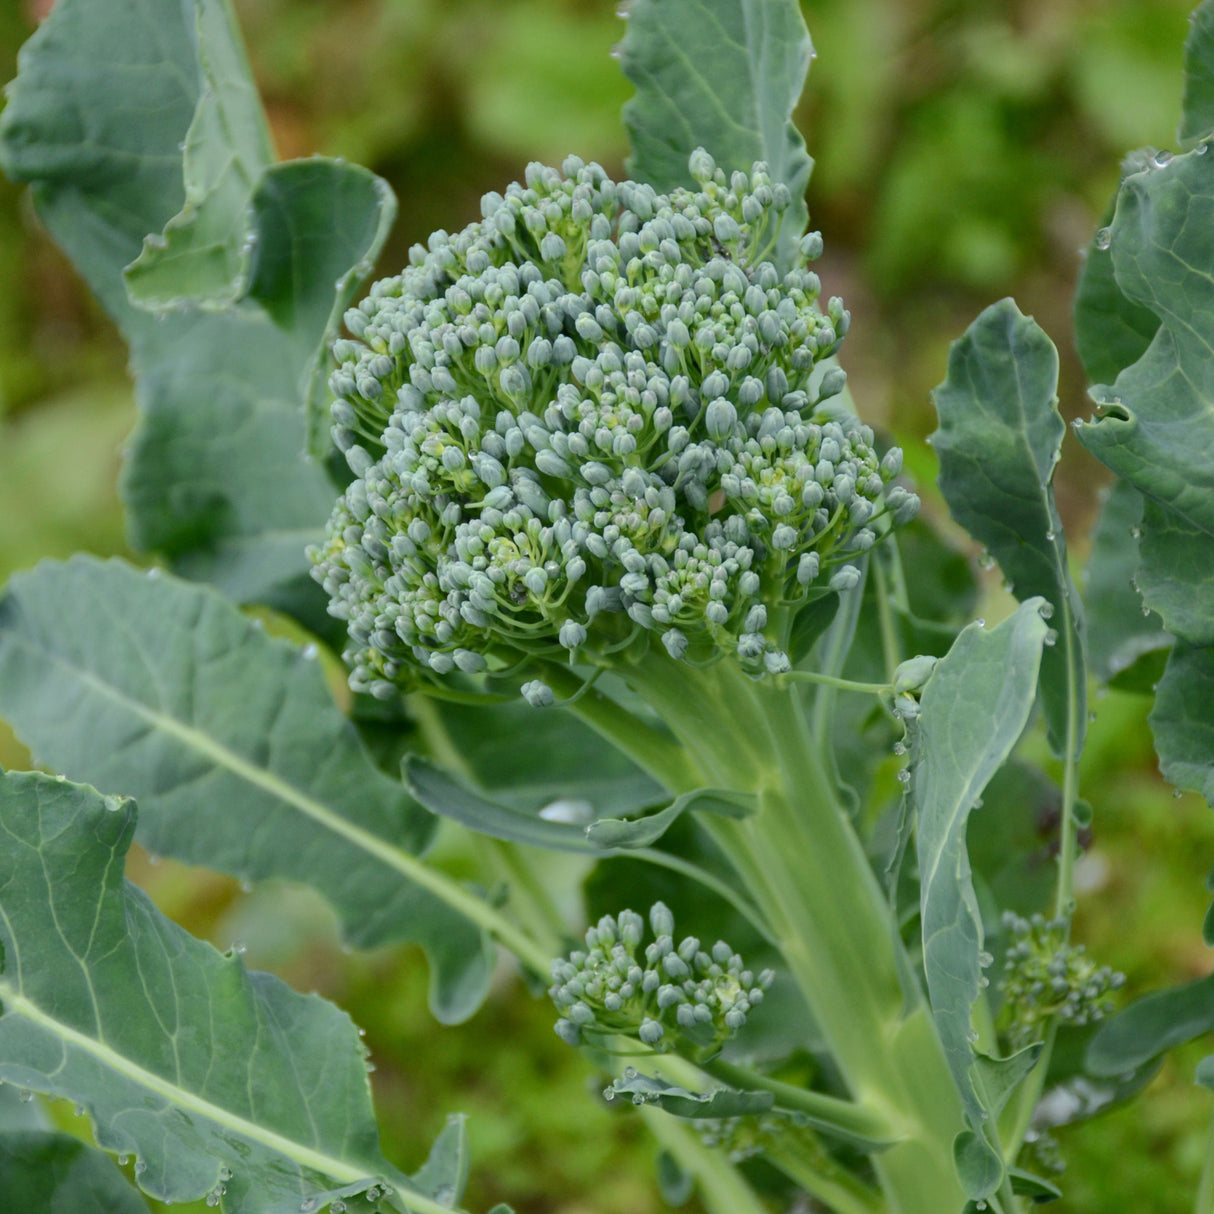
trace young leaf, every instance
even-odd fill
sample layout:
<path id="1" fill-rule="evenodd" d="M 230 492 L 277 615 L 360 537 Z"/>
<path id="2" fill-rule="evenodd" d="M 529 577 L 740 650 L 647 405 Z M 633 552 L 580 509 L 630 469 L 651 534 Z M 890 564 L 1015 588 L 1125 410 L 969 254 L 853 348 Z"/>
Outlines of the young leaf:
<path id="1" fill-rule="evenodd" d="M 735 790 L 720 790 L 707 788 L 693 791 L 682 795 L 658 812 L 634 819 L 600 819 L 586 827 L 585 833 L 590 843 L 599 848 L 629 848 L 646 847 L 657 841 L 680 815 L 690 809 L 713 812 L 731 817 L 744 817 L 756 808 L 755 799 Z"/>
<path id="2" fill-rule="evenodd" d="M 1066 427 L 1057 409 L 1058 355 L 1046 334 L 1009 299 L 987 308 L 950 349 L 947 379 L 932 394 L 941 424 L 932 439 L 940 461 L 939 484 L 954 518 L 995 556 L 1019 600 L 1041 595 L 1052 607 L 1060 641 L 1042 659 L 1041 691 L 1052 748 L 1061 755 L 1070 743 L 1076 756 L 1081 749 L 1086 722 L 1083 609 L 1068 570 L 1065 539 L 1051 484 Z"/>
<path id="3" fill-rule="evenodd" d="M 443 753 L 455 754 L 478 786 L 488 791 L 494 800 L 511 809 L 533 814 L 557 801 L 584 803 L 589 817 L 632 814 L 664 799 L 664 788 L 567 710 L 537 710 L 518 697 L 509 703 L 474 707 L 426 698 L 412 708 L 424 726 L 427 740 L 442 739 Z M 534 761 L 537 754 L 545 756 L 542 764 Z"/>
<path id="4" fill-rule="evenodd" d="M 781 225 L 779 245 L 786 265 L 805 227 L 808 214 L 804 198 L 813 163 L 792 120 L 814 54 L 799 4 L 792 0 L 634 0 L 629 9 L 627 30 L 619 49 L 622 71 L 637 86 L 637 96 L 624 105 L 623 118 L 633 147 L 628 172 L 662 192 L 693 184 L 688 171 L 690 153 L 704 146 L 723 169 L 749 171 L 754 161 L 766 161 L 773 182 L 786 184 L 794 200 Z"/>
<path id="5" fill-rule="evenodd" d="M 166 577 L 151 578 L 118 561 L 104 563 L 81 556 L 64 565 L 47 564 L 13 579 L 0 606 L 0 710 L 42 763 L 106 790 L 137 795 L 144 806 L 139 838 L 149 850 L 252 880 L 275 876 L 307 882 L 325 894 L 340 915 L 347 937 L 360 947 L 407 938 L 421 942 L 432 962 L 431 1006 L 442 1020 L 459 1020 L 471 1014 L 485 994 L 491 959 L 475 921 L 481 901 L 419 860 L 433 833 L 433 820 L 374 765 L 332 700 L 317 662 L 294 645 L 269 638 L 219 594 Z"/>
<path id="6" fill-rule="evenodd" d="M 403 1193 L 413 1186 L 380 1155 L 362 1043 L 347 1015 L 314 996 L 299 996 L 272 975 L 246 971 L 238 956 L 221 954 L 165 919 L 142 892 L 123 879 L 124 858 L 135 831 L 134 803 L 38 774 L 0 775 L 0 821 L 7 843 L 0 855 L 0 1006 L 0 1078 L 73 1101 L 87 1110 L 102 1148 L 138 1157 L 140 1186 L 159 1201 L 190 1201 L 224 1190 L 224 1206 L 233 1214 L 293 1214 L 383 1183 Z"/>
<path id="7" fill-rule="evenodd" d="M 1142 1066 L 1159 1055 L 1214 1029 L 1214 976 L 1209 976 L 1183 986 L 1145 996 L 1104 1022 L 1088 1046 L 1085 1061 L 1087 1069 L 1097 1076 L 1116 1077 Z"/>
<path id="8" fill-rule="evenodd" d="M 449 818 L 477 832 L 508 841 L 559 850 L 589 852 L 594 850 L 582 826 L 552 821 L 495 802 L 461 783 L 444 770 L 423 757 L 413 754 L 406 756 L 402 765 L 402 775 L 410 791 L 419 803 L 434 814 Z"/>
<path id="9" fill-rule="evenodd" d="M 1178 788 L 1200 792 L 1214 806 L 1214 723 L 1209 710 L 1214 701 L 1214 648 L 1178 644 L 1170 655 L 1157 691 L 1156 700 L 1149 719 L 1163 775 Z"/>
<path id="10" fill-rule="evenodd" d="M 1113 384 L 1090 389 L 1098 407 L 1097 418 L 1076 428 L 1081 443 L 1119 475 L 1200 530 L 1214 536 L 1214 373 L 1207 354 L 1214 337 L 1214 284 L 1206 272 L 1214 242 L 1214 159 L 1202 148 L 1176 157 L 1156 156 L 1144 170 L 1128 175 L 1121 188 L 1109 237 L 1116 282 L 1126 297 L 1152 309 L 1162 322 L 1145 355 L 1121 372 Z"/>
<path id="11" fill-rule="evenodd" d="M 426 1161 L 412 1177 L 413 1183 L 425 1192 L 433 1194 L 444 1205 L 454 1206 L 461 1200 L 468 1181 L 470 1162 L 466 1115 L 459 1114 L 448 1117 L 446 1125 L 432 1145 Z"/>
<path id="12" fill-rule="evenodd" d="M 990 631 L 974 623 L 961 632 L 949 653 L 938 662 L 923 692 L 918 726 L 912 734 L 910 795 L 918 818 L 917 836 L 924 963 L 931 1005 L 943 1045 L 975 1135 L 959 1145 L 958 1160 L 971 1178 L 991 1175 L 979 1166 L 978 1155 L 990 1156 L 1000 1176 L 1003 1169 L 982 1133 L 991 1111 L 974 1081 L 971 1012 L 981 988 L 982 921 L 974 891 L 965 843 L 966 823 L 986 785 L 1017 742 L 1032 709 L 1047 625 L 1041 614 L 1042 599 L 1024 601 L 1015 614 Z M 986 1191 L 969 1190 L 970 1197 L 982 1198 Z"/>
<path id="13" fill-rule="evenodd" d="M 1169 647 L 1172 641 L 1155 612 L 1144 613 L 1142 596 L 1135 589 L 1140 563 L 1139 546 L 1136 536 L 1142 524 L 1143 498 L 1131 485 L 1116 481 L 1106 499 L 1093 535 L 1091 553 L 1084 575 L 1087 606 L 1089 663 L 1093 674 L 1105 683 L 1126 671 L 1142 656 Z"/>
<path id="14" fill-rule="evenodd" d="M 1182 118 L 1178 137 L 1184 143 L 1199 139 L 1214 130 L 1214 2 L 1204 0 L 1190 16 L 1191 25 L 1184 47 L 1184 69 L 1185 79 Z"/>
<path id="15" fill-rule="evenodd" d="M 625 1095 L 638 1104 L 653 1104 L 676 1116 L 695 1119 L 736 1117 L 765 1112 L 774 1104 L 774 1095 L 768 1091 L 743 1091 L 721 1087 L 706 1093 L 695 1093 L 667 1082 L 656 1076 L 647 1076 L 630 1067 L 604 1090 L 604 1095 L 609 1101 Z"/>
<path id="16" fill-rule="evenodd" d="M 257 272 L 254 295 L 223 313 L 183 310 L 156 315 L 133 306 L 126 294 L 123 269 L 139 257 L 144 237 L 177 223 L 155 270 L 157 299 L 175 273 L 177 297 L 210 290 L 197 271 L 213 286 L 231 270 L 231 247 L 207 242 L 241 228 L 240 247 L 248 243 L 249 178 L 269 160 L 257 130 L 260 120 L 227 4 L 212 0 L 150 6 L 132 0 L 60 0 L 20 55 L 20 72 L 0 121 L 0 164 L 13 180 L 32 182 L 35 205 L 44 223 L 114 319 L 130 346 L 140 417 L 121 486 L 133 545 L 162 552 L 192 577 L 210 579 L 248 601 L 264 601 L 291 588 L 282 605 L 324 598 L 307 580 L 304 547 L 319 537 L 335 495 L 321 464 L 304 461 L 305 423 L 300 404 L 316 384 L 318 365 L 334 321 L 382 243 L 394 207 L 387 187 L 361 168 L 322 161 L 271 169 L 255 198 L 266 269 Z M 210 122 L 222 109 L 244 129 L 240 172 L 226 173 L 227 150 L 211 143 Z M 292 268 L 313 270 L 291 284 L 295 311 L 282 307 L 285 261 L 274 249 L 292 248 Z M 227 183 L 198 206 L 186 199 L 204 177 Z M 181 145 L 189 135 L 189 182 L 183 184 Z M 277 173 L 288 174 L 290 207 L 283 207 Z M 222 97 L 208 91 L 208 73 L 219 73 Z M 131 80 L 139 80 L 139 105 L 129 104 Z M 290 332 L 279 326 L 290 311 Z M 300 184 L 309 174 L 326 180 Z"/>
<path id="17" fill-rule="evenodd" d="M 7 1209 L 14 1211 L 77 1211 L 81 1214 L 148 1214 L 148 1207 L 112 1160 L 102 1152 L 65 1133 L 42 1130 L 27 1130 L 0 1133 L 0 1191 Z"/>

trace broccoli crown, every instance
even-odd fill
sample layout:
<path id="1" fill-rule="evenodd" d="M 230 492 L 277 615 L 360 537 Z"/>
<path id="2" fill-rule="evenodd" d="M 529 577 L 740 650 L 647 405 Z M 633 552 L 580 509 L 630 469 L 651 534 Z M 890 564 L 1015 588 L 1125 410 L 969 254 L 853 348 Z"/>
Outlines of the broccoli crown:
<path id="1" fill-rule="evenodd" d="M 782 275 L 768 259 L 790 198 L 759 163 L 728 178 L 701 149 L 689 161 L 697 187 L 661 195 L 645 184 L 611 181 L 599 166 L 570 157 L 561 170 L 530 165 L 524 182 L 482 199 L 483 219 L 454 235 L 437 231 L 400 275 L 379 282 L 345 321 L 355 339 L 335 342 L 333 434 L 356 477 L 334 509 L 325 545 L 312 551 L 314 574 L 330 594 L 330 612 L 348 622 L 352 687 L 384 696 L 423 677 L 498 669 L 527 658 L 611 652 L 641 634 L 657 634 L 673 657 L 704 661 L 728 653 L 754 673 L 788 669 L 774 612 L 859 580 L 854 563 L 890 526 L 915 514 L 917 498 L 891 482 L 901 466 L 897 449 L 878 459 L 869 427 L 822 403 L 843 389 L 843 371 L 817 365 L 837 350 L 850 318 L 837 298 L 818 309 L 819 279 L 806 265 L 822 248 L 817 232 L 801 238 L 797 263 Z M 532 682 L 530 699 L 542 704 L 547 689 Z"/>
<path id="2" fill-rule="evenodd" d="M 670 1051 L 679 1041 L 684 1052 L 710 1057 L 745 1024 L 748 1013 L 759 1004 L 775 976 L 770 970 L 757 975 L 743 968 L 743 961 L 723 940 L 704 950 L 696 937 L 687 937 L 675 945 L 673 915 L 660 901 L 649 911 L 653 938 L 641 951 L 645 923 L 639 914 L 627 909 L 617 917 L 605 916 L 586 932 L 586 949 L 553 962 L 550 995 L 562 1015 L 554 1027 L 559 1036 L 573 1046 L 613 1035 L 633 1037 L 657 1052 Z"/>

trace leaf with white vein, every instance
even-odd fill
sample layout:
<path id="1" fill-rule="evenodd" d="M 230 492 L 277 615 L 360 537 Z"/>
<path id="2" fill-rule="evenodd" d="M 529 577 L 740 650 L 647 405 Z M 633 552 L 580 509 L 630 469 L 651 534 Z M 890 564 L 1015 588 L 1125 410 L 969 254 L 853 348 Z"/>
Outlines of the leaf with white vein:
<path id="1" fill-rule="evenodd" d="M 159 1200 L 173 1203 L 222 1196 L 227 1214 L 295 1214 L 378 1187 L 406 1201 L 417 1214 L 434 1214 L 447 1208 L 391 1166 L 380 1153 L 362 1042 L 346 1014 L 315 996 L 300 996 L 271 975 L 246 971 L 238 956 L 221 954 L 163 917 L 143 892 L 123 878 L 124 858 L 135 832 L 135 803 L 37 773 L 0 774 L 0 950 L 0 1079 L 73 1102 L 87 1111 L 103 1149 L 136 1157 L 140 1187 Z"/>
<path id="2" fill-rule="evenodd" d="M 484 996 L 490 973 L 490 954 L 475 921 L 484 902 L 419 859 L 433 834 L 434 820 L 373 764 L 328 692 L 318 663 L 297 646 L 269 637 L 220 595 L 165 575 L 153 579 L 121 562 L 78 557 L 64 565 L 48 564 L 13 578 L 0 606 L 0 710 L 41 763 L 109 792 L 135 795 L 143 806 L 139 840 L 151 851 L 251 880 L 280 876 L 312 884 L 336 907 L 349 941 L 362 947 L 411 938 L 424 946 L 432 964 L 431 1005 L 441 1020 L 457 1021 L 471 1014 Z"/>

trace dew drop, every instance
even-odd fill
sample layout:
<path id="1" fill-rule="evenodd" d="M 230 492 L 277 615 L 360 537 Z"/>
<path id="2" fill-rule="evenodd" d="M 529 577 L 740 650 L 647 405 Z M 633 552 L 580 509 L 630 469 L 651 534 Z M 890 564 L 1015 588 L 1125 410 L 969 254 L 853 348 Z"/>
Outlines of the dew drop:
<path id="1" fill-rule="evenodd" d="M 146 1172 L 148 1166 L 145 1160 L 139 1159 L 134 1162 L 134 1171 L 137 1176 Z"/>
<path id="2" fill-rule="evenodd" d="M 219 1173 L 219 1175 L 221 1182 L 225 1182 L 231 1179 L 232 1173 L 230 1169 L 225 1166 L 221 1166 Z"/>
<path id="3" fill-rule="evenodd" d="M 149 580 L 158 580 L 161 576 L 161 568 L 153 566 L 146 571 L 146 575 Z"/>
<path id="4" fill-rule="evenodd" d="M 1182 798 L 1183 794 L 1183 790 L 1178 788 L 1173 790 L 1173 798 L 1178 799 Z"/>
<path id="5" fill-rule="evenodd" d="M 149 864 L 154 867 L 160 865 L 163 861 L 161 855 L 154 853 L 148 853 L 147 859 Z"/>
<path id="6" fill-rule="evenodd" d="M 129 1155 L 122 1153 L 117 1156 L 117 1162 L 120 1167 L 125 1167 L 130 1161 Z"/>
<path id="7" fill-rule="evenodd" d="M 1153 168 L 1161 168 L 1166 167 L 1173 159 L 1175 155 L 1171 152 L 1166 150 L 1162 150 L 1155 153 L 1152 157 L 1150 163 Z"/>
<path id="8" fill-rule="evenodd" d="M 610 50 L 610 56 L 617 61 L 622 58 L 622 49 L 621 44 L 616 43 Z"/>
<path id="9" fill-rule="evenodd" d="M 1094 243 L 1097 250 L 1106 251 L 1111 247 L 1112 239 L 1111 227 L 1103 227 L 1096 233 Z"/>
<path id="10" fill-rule="evenodd" d="M 1193 149 L 1196 155 L 1203 155 L 1207 152 L 1209 145 L 1208 143 L 1203 142 Z"/>
<path id="11" fill-rule="evenodd" d="M 1088 719 L 1089 723 L 1094 723 L 1097 719 L 1097 715 L 1095 711 L 1089 711 L 1088 715 Z"/>
<path id="12" fill-rule="evenodd" d="M 910 779 L 910 773 L 907 768 L 903 768 L 898 771 L 897 776 L 898 781 L 903 784 L 909 783 Z"/>
<path id="13" fill-rule="evenodd" d="M 1052 529 L 1046 531 L 1045 536 L 1047 542 L 1054 542 L 1056 538 L 1056 534 Z"/>
<path id="14" fill-rule="evenodd" d="M 1040 614 L 1043 619 L 1051 619 L 1055 610 L 1053 604 L 1047 601 L 1042 604 L 1040 608 Z"/>
<path id="15" fill-rule="evenodd" d="M 253 882 L 247 878 L 243 878 L 240 882 L 240 888 L 243 894 L 247 894 L 251 893 L 254 887 Z"/>
<path id="16" fill-rule="evenodd" d="M 347 1209 L 346 1204 L 339 1199 L 333 1201 L 330 1206 L 330 1210 L 331 1214 L 344 1214 Z"/>
<path id="17" fill-rule="evenodd" d="M 207 1194 L 205 1201 L 205 1204 L 209 1207 L 215 1207 L 219 1205 L 220 1199 L 220 1195 L 214 1191 Z"/>
<path id="18" fill-rule="evenodd" d="M 310 642 L 305 645 L 301 651 L 302 659 L 310 661 L 316 659 L 319 651 L 318 646 L 314 643 Z"/>
<path id="19" fill-rule="evenodd" d="M 983 617 L 979 617 L 975 622 L 979 628 L 985 628 L 986 621 Z"/>
<path id="20" fill-rule="evenodd" d="M 455 1196 L 455 1191 L 453 1187 L 449 1185 L 443 1185 L 437 1187 L 434 1193 L 434 1198 L 440 1205 L 450 1205 L 454 1202 Z"/>
<path id="21" fill-rule="evenodd" d="M 117 812 L 121 810 L 124 802 L 124 798 L 117 796 L 110 795 L 105 797 L 103 801 L 104 807 L 107 812 Z"/>
<path id="22" fill-rule="evenodd" d="M 310 1197 L 301 1202 L 299 1209 L 301 1214 L 313 1214 L 319 1207 L 319 1199 L 315 1197 Z"/>
<path id="23" fill-rule="evenodd" d="M 989 570 L 995 566 L 996 561 L 989 551 L 984 550 L 978 555 L 977 562 L 980 568 L 984 570 Z"/>
<path id="24" fill-rule="evenodd" d="M 895 755 L 902 756 L 907 753 L 907 748 L 904 742 L 898 740 L 892 748 Z"/>
<path id="25" fill-rule="evenodd" d="M 1047 630 L 1043 639 L 1044 644 L 1051 647 L 1057 644 L 1058 634 L 1057 630 L 1051 628 Z"/>
<path id="26" fill-rule="evenodd" d="M 33 1092 L 27 1089 L 24 1089 L 19 1092 L 19 1100 L 24 1103 L 29 1103 L 33 1098 Z"/>
<path id="27" fill-rule="evenodd" d="M 247 944 L 240 940 L 231 942 L 230 951 L 233 955 L 242 956 L 247 952 Z"/>

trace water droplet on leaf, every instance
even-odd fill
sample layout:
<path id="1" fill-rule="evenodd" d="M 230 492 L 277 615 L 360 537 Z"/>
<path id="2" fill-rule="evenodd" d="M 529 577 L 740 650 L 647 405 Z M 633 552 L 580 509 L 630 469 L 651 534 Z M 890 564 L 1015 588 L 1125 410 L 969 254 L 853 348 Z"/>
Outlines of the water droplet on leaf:
<path id="1" fill-rule="evenodd" d="M 1106 251 L 1111 247 L 1112 239 L 1111 227 L 1103 227 L 1096 233 L 1094 241 L 1096 249 L 1102 251 Z"/>

